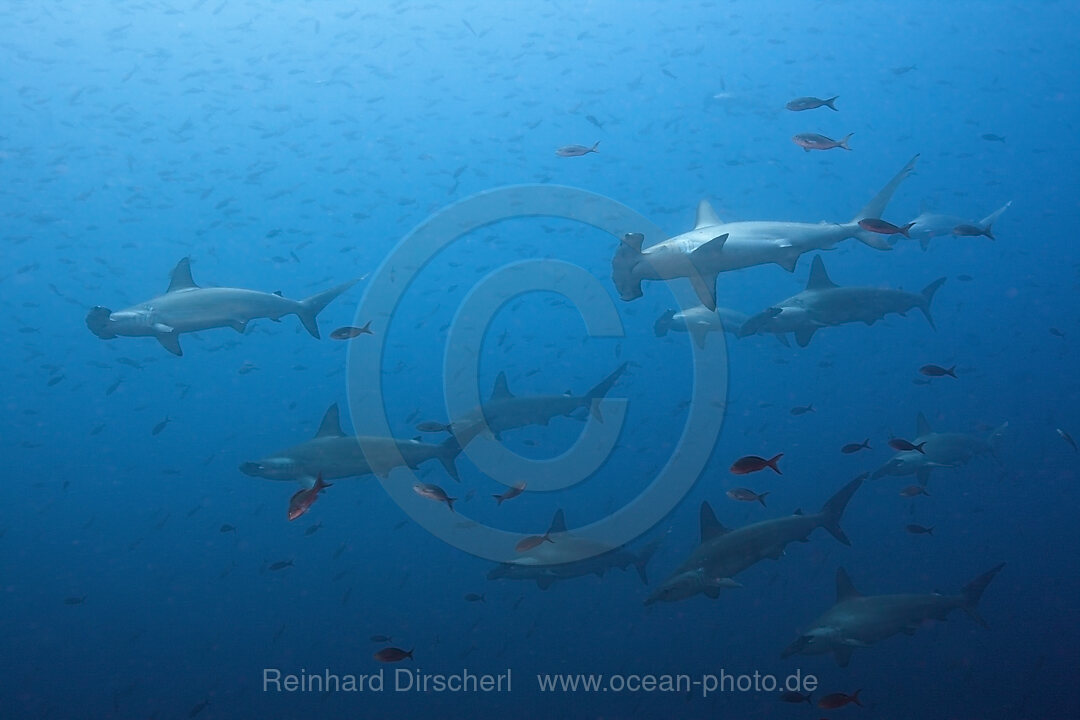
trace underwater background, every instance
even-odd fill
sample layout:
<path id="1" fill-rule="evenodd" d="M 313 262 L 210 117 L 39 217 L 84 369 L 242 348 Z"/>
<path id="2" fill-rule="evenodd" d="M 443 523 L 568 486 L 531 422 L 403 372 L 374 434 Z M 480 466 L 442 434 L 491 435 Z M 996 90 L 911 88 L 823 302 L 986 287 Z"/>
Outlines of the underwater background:
<path id="1" fill-rule="evenodd" d="M 5 469 L 0 501 L 0 716 L 15 718 L 575 717 L 818 718 L 830 712 L 760 692 L 541 692 L 538 673 L 814 673 L 824 693 L 861 691 L 860 701 L 829 716 L 1061 719 L 1080 715 L 1075 679 L 1080 662 L 1077 453 L 1068 433 L 1080 433 L 1076 306 L 1080 266 L 1075 240 L 1080 8 L 1069 2 L 774 2 L 396 3 L 197 0 L 180 2 L 5 2 L 0 9 L 0 270 Z M 709 335 L 728 344 L 723 433 L 683 502 L 632 546 L 658 541 L 644 585 L 633 567 L 553 583 L 487 578 L 495 564 L 447 545 L 411 519 L 371 476 L 336 480 L 303 517 L 289 523 L 285 508 L 300 485 L 244 475 L 239 465 L 312 438 L 327 407 L 338 402 L 349 433 L 349 392 L 380 383 L 393 435 L 411 439 L 420 421 L 445 421 L 443 348 L 457 309 L 488 272 L 528 258 L 554 258 L 583 268 L 607 289 L 625 327 L 622 337 L 590 337 L 575 306 L 553 292 L 528 292 L 494 309 L 479 352 L 479 387 L 485 395 L 502 371 L 515 395 L 584 393 L 624 362 L 629 365 L 608 396 L 629 399 L 617 448 L 588 482 L 553 493 L 530 492 L 498 506 L 489 496 L 507 489 L 459 456 L 460 485 L 436 462 L 416 471 L 454 496 L 461 516 L 515 532 L 542 534 L 561 507 L 571 529 L 606 516 L 648 486 L 678 440 L 693 389 L 691 339 L 683 332 L 657 337 L 653 324 L 675 301 L 663 282 L 646 282 L 642 299 L 621 302 L 610 282 L 617 236 L 562 218 L 522 217 L 473 230 L 419 268 L 393 318 L 355 317 L 365 279 L 320 313 L 317 341 L 292 317 L 187 335 L 179 358 L 148 338 L 97 339 L 84 323 L 91 306 L 123 308 L 165 292 L 173 265 L 190 256 L 194 282 L 303 297 L 375 271 L 402 237 L 443 207 L 508 184 L 561 184 L 603 195 L 632 208 L 673 235 L 693 228 L 696 203 L 707 197 L 723 220 L 847 221 L 916 153 L 920 157 L 884 215 L 900 225 L 928 211 L 977 220 L 1012 201 L 987 236 L 900 240 L 886 253 L 848 239 L 821 253 L 836 284 L 917 289 L 942 276 L 930 327 L 919 312 L 822 330 L 805 349 L 762 336 Z M 731 529 L 819 505 L 845 482 L 888 461 L 890 437 L 913 438 L 919 411 L 934 428 L 982 436 L 1008 422 L 999 448 L 960 467 L 935 468 L 925 496 L 901 498 L 902 478 L 866 480 L 842 519 L 850 548 L 821 531 L 739 575 L 740 589 L 645 607 L 647 596 L 697 545 L 702 500 Z M 952 592 L 998 563 L 1006 563 L 978 605 L 988 630 L 961 613 L 856 651 L 845 669 L 828 655 L 780 657 L 783 649 L 834 601 L 839 566 L 864 594 Z M 511 692 L 275 692 L 264 688 L 264 670 L 363 675 L 401 667 L 432 673 L 513 673 Z M 751 315 L 805 288 L 811 256 L 790 274 L 772 263 L 719 274 L 717 303 Z M 502 443 L 525 457 L 552 458 L 571 447 L 584 427 L 578 416 L 503 433 Z M 368 336 L 333 341 L 332 329 L 369 322 L 384 338 L 378 376 L 349 377 L 347 356 L 376 346 Z M 738 479 L 727 469 L 740 456 L 784 453 L 780 469 Z M 790 138 L 805 131 L 850 138 L 851 151 L 803 152 Z M 837 110 L 788 111 L 784 103 L 802 96 L 838 97 Z M 725 495 L 740 484 L 768 494 L 768 508 Z M 414 654 L 400 663 L 379 663 L 372 655 L 388 643 Z M 558 158 L 556 148 L 600 142 L 596 153 Z M 918 373 L 929 363 L 955 368 L 956 379 Z M 840 447 L 869 438 L 871 449 L 842 454 Z"/>

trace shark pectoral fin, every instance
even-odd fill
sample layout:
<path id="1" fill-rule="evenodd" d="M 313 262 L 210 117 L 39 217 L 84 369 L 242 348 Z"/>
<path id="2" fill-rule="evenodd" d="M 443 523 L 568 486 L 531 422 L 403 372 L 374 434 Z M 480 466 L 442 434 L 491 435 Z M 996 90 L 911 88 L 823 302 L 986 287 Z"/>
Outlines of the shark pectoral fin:
<path id="1" fill-rule="evenodd" d="M 796 253 L 785 257 L 776 261 L 776 264 L 789 272 L 794 272 L 800 255 Z"/>
<path id="2" fill-rule="evenodd" d="M 174 331 L 171 327 L 166 332 L 158 331 L 155 336 L 161 345 L 167 350 L 177 356 L 182 356 L 183 352 L 179 342 L 179 334 Z"/>
<path id="3" fill-rule="evenodd" d="M 298 478 L 299 482 L 307 489 L 310 489 L 314 487 L 317 481 L 316 477 L 309 475 L 305 475 Z"/>
<path id="4" fill-rule="evenodd" d="M 785 334 L 774 334 L 778 341 L 785 347 L 790 347 L 790 342 Z"/>
<path id="5" fill-rule="evenodd" d="M 796 342 L 799 347 L 806 347 L 810 342 L 814 334 L 819 327 L 815 325 L 810 325 L 797 328 L 794 333 Z"/>
<path id="6" fill-rule="evenodd" d="M 536 579 L 538 587 L 542 590 L 548 590 L 554 582 L 556 580 L 552 577 L 547 575 L 542 575 Z"/>
<path id="7" fill-rule="evenodd" d="M 834 654 L 837 664 L 841 667 L 846 667 L 849 665 L 853 649 L 850 647 L 842 647 L 834 650 Z"/>
<path id="8" fill-rule="evenodd" d="M 706 596 L 711 599 L 718 599 L 719 597 L 720 589 L 716 587 L 706 587 L 703 591 Z"/>
<path id="9" fill-rule="evenodd" d="M 703 273 L 699 271 L 692 271 L 688 277 L 694 290 L 702 304 L 708 309 L 712 311 L 716 311 L 716 285 L 718 274 L 717 272 Z"/>
<path id="10" fill-rule="evenodd" d="M 248 322 L 247 320 L 231 320 L 228 324 L 231 328 L 242 334 L 247 330 Z"/>
<path id="11" fill-rule="evenodd" d="M 705 349 L 705 343 L 708 330 L 708 326 L 698 323 L 689 325 L 688 330 L 696 346 L 701 349 Z"/>
<path id="12" fill-rule="evenodd" d="M 916 475 L 918 483 L 921 487 L 925 487 L 928 484 L 930 476 L 930 468 L 921 468 L 916 471 Z"/>

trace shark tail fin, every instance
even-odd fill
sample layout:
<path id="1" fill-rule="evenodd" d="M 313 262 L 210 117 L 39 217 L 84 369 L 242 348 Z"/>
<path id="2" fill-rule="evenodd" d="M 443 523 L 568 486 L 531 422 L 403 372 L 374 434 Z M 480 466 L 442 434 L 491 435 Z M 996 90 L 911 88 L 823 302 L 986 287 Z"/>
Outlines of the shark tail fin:
<path id="1" fill-rule="evenodd" d="M 978 224 L 984 230 L 983 234 L 992 240 L 996 240 L 992 232 L 992 226 L 1003 213 L 1011 206 L 1012 202 L 1010 201 L 992 213 L 981 220 Z"/>
<path id="2" fill-rule="evenodd" d="M 436 457 L 443 465 L 447 472 L 455 481 L 460 482 L 460 477 L 455 462 L 462 449 L 460 444 L 455 436 L 451 436 L 442 442 L 439 446 Z"/>
<path id="3" fill-rule="evenodd" d="M 666 336 L 670 329 L 675 312 L 673 309 L 668 309 L 657 319 L 654 325 L 654 332 L 657 337 L 661 337 Z"/>
<path id="4" fill-rule="evenodd" d="M 616 370 L 586 393 L 585 397 L 586 403 L 589 406 L 590 412 L 598 421 L 603 422 L 603 417 L 600 407 L 599 401 L 603 399 L 611 389 L 625 370 L 628 364 L 627 362 L 623 362 Z"/>
<path id="5" fill-rule="evenodd" d="M 850 541 L 839 524 L 848 503 L 867 476 L 865 472 L 847 484 L 831 497 L 823 506 L 820 513 L 822 526 L 840 542 L 846 545 L 851 545 Z"/>
<path id="6" fill-rule="evenodd" d="M 903 180 L 912 173 L 919 155 L 917 153 L 890 181 L 886 186 L 882 188 L 874 198 L 855 215 L 851 222 L 856 223 L 860 220 L 868 218 L 879 218 L 883 217 L 885 210 L 893 195 Z M 859 240 L 867 242 L 860 234 Z"/>
<path id="7" fill-rule="evenodd" d="M 318 314 L 331 302 L 355 284 L 358 280 L 353 280 L 299 301 L 296 313 L 300 321 L 308 332 L 317 339 L 321 338 L 317 320 Z"/>
<path id="8" fill-rule="evenodd" d="M 988 627 L 987 623 L 977 614 L 976 609 L 982 595 L 986 588 L 1000 570 L 1004 567 L 1005 563 L 1001 563 L 973 580 L 963 587 L 962 594 L 964 602 L 962 609 L 984 628 Z"/>
<path id="9" fill-rule="evenodd" d="M 635 272 L 638 264 L 644 261 L 642 250 L 644 235 L 640 233 L 626 233 L 621 240 L 612 259 L 612 280 L 622 300 L 627 301 L 633 300 L 642 296 L 641 279 Z"/>
<path id="10" fill-rule="evenodd" d="M 931 313 L 931 303 L 935 293 L 946 281 L 946 277 L 942 277 L 935 280 L 925 287 L 921 292 L 923 302 L 919 307 L 923 313 L 931 327 L 936 330 L 936 326 Z"/>

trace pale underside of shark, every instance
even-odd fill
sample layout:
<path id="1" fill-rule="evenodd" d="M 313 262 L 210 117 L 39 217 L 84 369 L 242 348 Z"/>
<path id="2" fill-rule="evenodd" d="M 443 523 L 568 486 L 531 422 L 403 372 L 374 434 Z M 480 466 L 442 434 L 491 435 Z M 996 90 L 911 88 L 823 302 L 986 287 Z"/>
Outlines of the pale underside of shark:
<path id="1" fill-rule="evenodd" d="M 930 308 L 933 296 L 945 281 L 944 277 L 933 281 L 918 294 L 900 290 L 869 287 L 840 287 L 829 278 L 821 255 L 814 258 L 808 283 L 804 290 L 750 318 L 741 326 L 740 337 L 762 332 L 781 334 L 790 332 L 794 333 L 797 344 L 801 347 L 808 345 L 814 334 L 820 328 L 858 322 L 872 325 L 892 312 L 904 316 L 909 310 L 917 308 L 923 313 L 931 327 L 935 327 Z"/>
<path id="2" fill-rule="evenodd" d="M 480 434 L 489 434 L 498 438 L 502 432 L 531 425 L 547 425 L 553 418 L 570 415 L 585 408 L 599 421 L 604 421 L 599 404 L 628 366 L 624 362 L 616 370 L 581 397 L 574 394 L 517 396 L 510 391 L 505 373 L 501 371 L 496 379 L 491 396 L 486 402 L 447 424 L 428 422 L 420 424 L 419 429 L 426 431 L 450 431 L 463 447 Z"/>
<path id="3" fill-rule="evenodd" d="M 873 480 L 885 476 L 901 476 L 916 475 L 919 485 L 924 486 L 928 483 L 931 470 L 938 467 L 956 468 L 966 464 L 979 455 L 994 454 L 1008 426 L 1007 422 L 995 429 L 986 438 L 964 433 L 942 433 L 934 432 L 924 414 L 919 412 L 916 423 L 916 437 L 910 442 L 922 450 L 909 450 L 898 452 L 872 475 Z"/>
<path id="4" fill-rule="evenodd" d="M 922 213 L 912 221 L 912 225 L 908 231 L 908 237 L 919 242 L 922 249 L 926 250 L 929 246 L 931 238 L 956 235 L 957 228 L 969 227 L 978 229 L 993 238 L 992 226 L 997 220 L 1011 205 L 1011 200 L 989 215 L 980 220 L 972 220 L 968 218 L 934 213 Z M 890 238 L 895 243 L 902 236 L 894 235 Z"/>
<path id="5" fill-rule="evenodd" d="M 892 249 L 883 236 L 863 230 L 857 222 L 866 218 L 880 218 L 900 183 L 914 170 L 916 154 L 868 204 L 847 223 L 811 223 L 760 221 L 723 223 L 707 201 L 700 201 L 694 229 L 643 249 L 644 237 L 639 233 L 628 233 L 622 240 L 612 260 L 612 279 L 622 299 L 628 301 L 642 296 L 641 281 L 646 280 L 665 280 L 684 277 L 690 280 L 702 304 L 715 310 L 716 281 L 719 273 L 773 262 L 792 272 L 800 256 L 807 251 L 827 249 L 848 238 L 855 238 L 876 249 L 887 250 Z"/>
<path id="6" fill-rule="evenodd" d="M 165 294 L 116 312 L 101 306 L 94 307 L 87 315 L 86 324 L 93 333 L 104 340 L 119 337 L 155 337 L 164 348 L 176 355 L 182 355 L 179 336 L 184 333 L 227 327 L 243 333 L 250 321 L 261 318 L 277 321 L 285 315 L 296 315 L 307 331 L 315 338 L 320 337 L 316 316 L 332 301 L 355 284 L 356 279 L 302 300 L 291 300 L 279 294 L 236 288 L 200 288 L 192 279 L 189 258 L 182 258 L 173 269 L 169 286 Z"/>
<path id="7" fill-rule="evenodd" d="M 818 513 L 805 514 L 798 510 L 793 515 L 760 522 L 732 530 L 719 523 L 710 505 L 703 501 L 700 512 L 701 542 L 690 555 L 644 603 L 648 605 L 659 601 L 674 602 L 702 593 L 711 598 L 717 598 L 722 587 L 740 587 L 732 578 L 765 558 L 779 559 L 790 542 L 807 542 L 814 529 L 823 528 L 845 545 L 851 545 L 839 524 L 847 504 L 863 482 L 864 476 L 860 476 L 847 484 L 829 499 Z"/>
<path id="8" fill-rule="evenodd" d="M 440 444 L 430 444 L 414 440 L 347 435 L 341 429 L 338 406 L 334 404 L 329 407 L 315 436 L 310 440 L 274 453 L 257 461 L 242 463 L 239 469 L 246 474 L 273 480 L 296 481 L 311 488 L 320 474 L 326 480 L 373 474 L 384 479 L 396 467 L 405 466 L 414 469 L 423 462 L 434 459 L 442 463 L 450 476 L 457 481 L 458 475 L 454 460 L 461 451 L 457 441 L 453 436 Z"/>
<path id="9" fill-rule="evenodd" d="M 612 548 L 590 539 L 578 537 L 567 531 L 564 514 L 560 508 L 555 514 L 543 542 L 508 563 L 502 563 L 489 572 L 488 579 L 501 579 L 535 581 L 540 589 L 546 590 L 557 581 L 590 575 L 602 576 L 611 568 L 623 570 L 634 565 L 642 582 L 648 584 L 647 565 L 659 544 L 659 539 L 647 543 L 640 551 L 636 553 L 625 546 Z M 567 561 L 566 558 L 578 558 L 589 556 L 582 559 Z"/>
<path id="10" fill-rule="evenodd" d="M 837 571 L 837 599 L 835 604 L 821 616 L 793 643 L 783 651 L 782 656 L 787 657 L 796 654 L 820 654 L 833 653 L 838 664 L 843 668 L 849 664 L 853 649 L 869 647 L 882 640 L 901 633 L 911 635 L 926 621 L 944 621 L 955 609 L 963 610 L 984 627 L 986 623 L 976 614 L 976 608 L 986 587 L 1003 567 L 1002 563 L 971 581 L 956 595 L 945 595 L 937 593 L 864 596 L 856 590 L 843 568 Z"/>

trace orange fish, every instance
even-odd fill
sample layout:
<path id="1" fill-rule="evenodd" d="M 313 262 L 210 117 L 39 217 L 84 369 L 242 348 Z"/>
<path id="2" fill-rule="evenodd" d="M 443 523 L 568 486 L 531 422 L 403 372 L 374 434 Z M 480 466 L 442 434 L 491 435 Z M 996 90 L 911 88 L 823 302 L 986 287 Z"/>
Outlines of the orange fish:
<path id="1" fill-rule="evenodd" d="M 900 227 L 878 218 L 864 218 L 857 223 L 861 228 L 870 232 L 886 235 L 899 234 L 910 239 L 909 229 L 914 226 L 915 222 L 910 222 L 904 226 Z"/>
<path id="2" fill-rule="evenodd" d="M 730 468 L 730 472 L 737 475 L 746 474 L 762 470 L 767 467 L 771 469 L 778 474 L 782 474 L 777 465 L 777 461 L 782 457 L 784 453 L 780 453 L 769 459 L 765 459 L 758 456 L 745 456 L 737 460 Z"/>
<path id="3" fill-rule="evenodd" d="M 300 517 L 306 513 L 317 499 L 320 491 L 333 485 L 324 482 L 320 473 L 315 484 L 312 488 L 300 490 L 291 497 L 288 510 L 288 520 L 292 521 Z"/>

